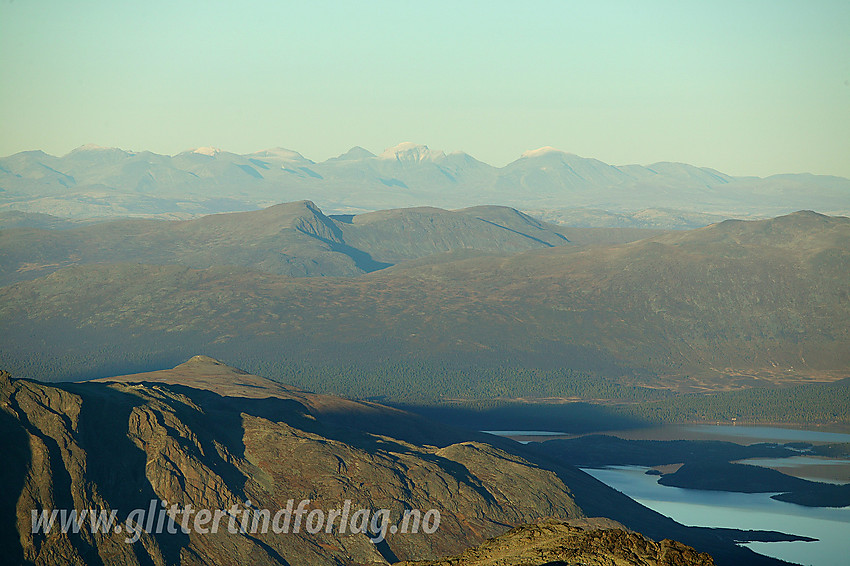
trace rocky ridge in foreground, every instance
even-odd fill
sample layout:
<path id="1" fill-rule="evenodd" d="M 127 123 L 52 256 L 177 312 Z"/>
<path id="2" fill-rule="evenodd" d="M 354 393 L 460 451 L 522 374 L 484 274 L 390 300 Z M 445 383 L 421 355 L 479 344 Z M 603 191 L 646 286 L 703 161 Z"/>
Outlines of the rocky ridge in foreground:
<path id="1" fill-rule="evenodd" d="M 655 542 L 639 534 L 616 528 L 594 528 L 594 522 L 585 522 L 580 526 L 575 523 L 550 519 L 539 523 L 519 526 L 476 547 L 468 549 L 459 555 L 435 561 L 419 562 L 403 562 L 396 566 L 546 566 L 576 564 L 587 566 L 713 566 L 714 562 L 710 555 L 698 552 L 686 545 L 669 539 Z"/>
<path id="2" fill-rule="evenodd" d="M 388 564 L 406 560 L 435 560 L 458 553 L 518 526 L 548 517 L 582 521 L 597 527 L 637 529 L 656 539 L 675 538 L 712 553 L 720 564 L 779 564 L 734 543 L 761 535 L 727 530 L 687 528 L 640 505 L 575 468 L 543 457 L 509 440 L 449 427 L 382 405 L 315 394 L 260 378 L 201 355 L 172 369 L 87 382 L 50 385 L 0 374 L 0 432 L 7 464 L 0 468 L 0 543 L 10 564 L 270 564 Z M 167 508 L 222 510 L 239 525 L 245 509 L 277 511 L 288 508 L 289 501 L 304 502 L 304 513 L 323 512 L 327 518 L 348 501 L 352 512 L 389 510 L 387 525 L 397 526 L 406 510 L 439 511 L 438 529 L 401 532 L 350 527 L 308 531 L 309 514 L 299 532 L 221 527 L 218 532 L 145 530 L 131 545 L 124 530 L 32 532 L 32 515 L 57 510 L 116 511 L 118 524 L 125 527 L 128 514 L 167 502 Z M 776 532 L 780 540 L 799 540 Z"/>

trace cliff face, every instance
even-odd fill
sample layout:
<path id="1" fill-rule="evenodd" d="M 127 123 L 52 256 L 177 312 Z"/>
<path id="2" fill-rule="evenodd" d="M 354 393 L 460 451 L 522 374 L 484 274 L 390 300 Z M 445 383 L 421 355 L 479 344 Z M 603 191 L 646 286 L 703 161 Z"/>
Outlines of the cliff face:
<path id="1" fill-rule="evenodd" d="M 403 563 L 397 566 L 533 566 L 577 564 L 592 566 L 712 566 L 714 562 L 708 554 L 697 552 L 692 548 L 678 542 L 666 539 L 659 542 L 652 541 L 639 534 L 615 528 L 601 529 L 592 522 L 586 522 L 581 526 L 557 520 L 550 520 L 537 524 L 520 526 L 456 556 L 436 561 Z"/>
<path id="2" fill-rule="evenodd" d="M 559 518 L 501 540 L 497 556 L 525 556 L 528 540 L 544 542 L 535 556 L 555 556 L 552 549 L 565 548 L 587 563 L 632 564 L 614 561 L 637 556 L 645 564 L 709 564 L 679 543 L 651 541 L 626 530 L 638 531 L 657 540 L 671 537 L 712 554 L 719 564 L 780 564 L 735 543 L 746 540 L 800 540 L 780 533 L 766 533 L 684 527 L 640 505 L 552 455 L 546 455 L 503 438 L 448 427 L 393 408 L 303 391 L 248 374 L 201 355 L 173 369 L 86 382 L 51 385 L 13 378 L 0 371 L 0 445 L 5 460 L 0 473 L 0 547 L 9 564 L 219 564 L 382 564 L 449 557 L 522 525 L 548 517 Z M 61 515 L 50 530 L 33 531 L 33 514 L 42 519 L 54 510 L 90 510 L 116 514 L 109 528 L 92 532 L 90 516 L 79 521 L 83 528 L 63 532 Z M 221 513 L 219 530 L 212 532 L 209 517 L 197 527 L 204 510 Z M 559 525 L 561 520 L 566 526 L 608 530 L 586 535 Z M 684 561 L 663 562 L 672 555 Z"/>
<path id="3" fill-rule="evenodd" d="M 12 562 L 42 564 L 210 564 L 364 564 L 435 558 L 459 551 L 505 531 L 508 527 L 545 516 L 582 517 L 567 486 L 553 473 L 483 442 L 453 442 L 450 433 L 400 411 L 297 391 L 234 370 L 208 359 L 198 358 L 174 370 L 106 381 L 49 386 L 4 375 L 0 384 L 0 433 L 10 463 L 1 470 L 4 492 L 0 507 L 2 545 L 11 552 Z M 50 533 L 32 533 L 32 511 L 63 509 L 117 510 L 120 523 L 132 509 L 147 509 L 152 499 L 185 508 L 220 510 L 254 508 L 274 511 L 285 508 L 289 500 L 310 499 L 306 511 L 338 509 L 349 499 L 351 509 L 390 510 L 390 524 L 395 524 L 406 509 L 439 510 L 439 527 L 434 533 L 386 533 L 386 540 L 375 545 L 366 532 L 321 531 L 316 533 L 228 532 L 224 520 L 218 533 L 142 533 L 135 544 L 126 543 L 127 531 L 63 533 L 55 527 Z"/>

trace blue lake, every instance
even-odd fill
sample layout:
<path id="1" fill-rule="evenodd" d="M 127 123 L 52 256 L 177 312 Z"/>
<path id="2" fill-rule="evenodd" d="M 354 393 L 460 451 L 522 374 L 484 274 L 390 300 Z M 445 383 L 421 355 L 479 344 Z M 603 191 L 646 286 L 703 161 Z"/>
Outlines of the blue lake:
<path id="1" fill-rule="evenodd" d="M 818 542 L 796 542 L 746 543 L 751 550 L 791 562 L 816 566 L 846 566 L 850 552 L 850 508 L 810 508 L 769 499 L 771 494 L 744 494 L 695 490 L 663 486 L 657 483 L 658 477 L 644 474 L 648 468 L 634 466 L 599 469 L 584 469 L 587 473 L 648 507 L 685 525 L 735 528 L 739 529 L 772 530 L 817 538 Z"/>
<path id="2" fill-rule="evenodd" d="M 507 437 L 520 436 L 566 436 L 568 433 L 561 432 L 530 430 L 483 430 L 482 432 L 499 436 Z"/>
<path id="3" fill-rule="evenodd" d="M 602 469 L 584 469 L 587 473 L 644 505 L 684 525 L 733 528 L 745 530 L 770 530 L 816 538 L 817 542 L 754 542 L 744 544 L 756 552 L 794 563 L 815 566 L 847 566 L 850 555 L 850 508 L 811 508 L 770 499 L 770 494 L 745 494 L 685 489 L 657 484 L 658 476 L 646 475 L 647 468 L 636 466 L 616 466 Z M 701 440 L 714 439 L 749 444 L 760 442 L 809 442 L 813 443 L 850 442 L 850 433 L 773 427 L 708 425 L 688 426 L 669 426 L 602 433 L 628 438 Z M 772 467 L 801 468 L 820 466 L 848 467 L 848 460 L 814 458 L 802 454 L 788 459 L 751 459 L 744 462 Z M 543 431 L 491 431 L 502 436 L 519 437 L 538 437 L 554 436 L 559 433 Z"/>
<path id="4" fill-rule="evenodd" d="M 736 437 L 743 441 L 748 440 L 755 442 L 797 442 L 828 443 L 841 443 L 850 442 L 850 434 L 846 433 L 774 427 L 715 425 L 695 425 L 681 427 L 684 431 L 702 435 L 725 437 Z"/>

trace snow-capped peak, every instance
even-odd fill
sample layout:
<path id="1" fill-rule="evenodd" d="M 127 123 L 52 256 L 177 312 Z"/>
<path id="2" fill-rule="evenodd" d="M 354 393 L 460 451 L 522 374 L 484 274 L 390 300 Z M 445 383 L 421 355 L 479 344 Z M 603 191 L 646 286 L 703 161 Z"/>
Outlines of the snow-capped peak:
<path id="1" fill-rule="evenodd" d="M 200 147 L 190 150 L 194 153 L 208 156 L 213 157 L 218 154 L 221 153 L 221 149 L 207 146 L 208 147 Z"/>
<path id="2" fill-rule="evenodd" d="M 381 159 L 388 159 L 409 162 L 420 162 L 430 160 L 435 160 L 445 158 L 444 151 L 431 150 L 425 145 L 416 144 L 412 142 L 403 142 L 395 146 L 387 149 L 382 154 L 378 156 Z"/>
<path id="3" fill-rule="evenodd" d="M 562 151 L 550 146 L 545 146 L 534 150 L 530 150 L 526 151 L 521 154 L 521 158 L 529 158 L 538 157 L 546 154 L 553 153 L 558 153 L 562 154 L 566 153 Z"/>

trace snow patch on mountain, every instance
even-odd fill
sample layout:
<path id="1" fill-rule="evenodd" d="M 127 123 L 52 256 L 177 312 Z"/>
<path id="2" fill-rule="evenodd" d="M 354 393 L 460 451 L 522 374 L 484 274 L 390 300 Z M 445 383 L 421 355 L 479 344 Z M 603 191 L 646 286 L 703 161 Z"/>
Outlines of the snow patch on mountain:
<path id="1" fill-rule="evenodd" d="M 550 146 L 545 146 L 534 150 L 530 150 L 526 151 L 521 154 L 521 158 L 530 158 L 539 157 L 550 153 L 567 154 L 563 151 Z"/>
<path id="2" fill-rule="evenodd" d="M 214 157 L 220 153 L 221 153 L 221 149 L 209 146 L 201 147 L 191 149 L 192 153 Z"/>

